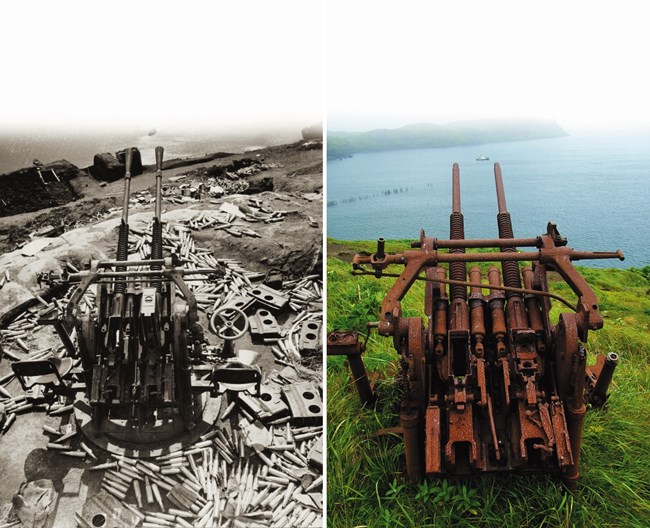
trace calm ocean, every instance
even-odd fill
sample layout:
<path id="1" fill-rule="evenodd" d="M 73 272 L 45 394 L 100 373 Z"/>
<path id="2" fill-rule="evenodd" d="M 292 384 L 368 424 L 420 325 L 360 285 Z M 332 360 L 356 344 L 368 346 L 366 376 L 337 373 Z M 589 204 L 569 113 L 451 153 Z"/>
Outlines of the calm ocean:
<path id="1" fill-rule="evenodd" d="M 11 134 L 6 132 L 0 132 L 0 174 L 31 166 L 34 157 L 45 163 L 65 159 L 82 168 L 92 165 L 94 154 L 108 152 L 113 153 L 128 146 L 134 146 L 140 148 L 143 163 L 152 165 L 155 161 L 154 148 L 158 145 L 165 146 L 165 160 L 201 156 L 207 153 L 224 152 L 238 153 L 250 148 L 277 145 L 297 141 L 301 138 L 301 131 L 297 130 L 287 132 L 253 132 L 234 134 L 164 130 L 150 136 L 146 131 L 90 133 L 81 132 L 53 133 L 48 132 Z"/>
<path id="2" fill-rule="evenodd" d="M 492 164 L 498 161 L 501 166 L 508 205 L 516 237 L 536 236 L 545 232 L 547 221 L 556 222 L 560 232 L 573 248 L 596 251 L 624 250 L 626 260 L 581 261 L 577 264 L 595 267 L 639 267 L 650 265 L 650 132 L 577 134 L 560 138 L 446 148 L 407 150 L 355 154 L 352 158 L 329 161 L 327 176 L 327 225 L 329 237 L 346 240 L 389 239 L 418 239 L 420 227 L 430 236 L 448 238 L 451 207 L 451 172 L 454 161 L 460 164 L 462 206 L 465 222 L 465 233 L 468 238 L 490 238 L 498 236 L 496 220 L 497 207 Z M 487 155 L 491 161 L 475 161 L 478 155 Z"/>

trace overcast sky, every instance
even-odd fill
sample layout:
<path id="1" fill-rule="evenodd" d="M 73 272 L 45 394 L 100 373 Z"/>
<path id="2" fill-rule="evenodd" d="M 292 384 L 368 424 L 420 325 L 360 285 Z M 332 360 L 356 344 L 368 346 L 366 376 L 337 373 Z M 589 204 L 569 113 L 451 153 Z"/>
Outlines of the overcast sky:
<path id="1" fill-rule="evenodd" d="M 47 126 L 101 128 L 116 125 L 149 128 L 171 126 L 223 128 L 268 125 L 306 126 L 321 119 L 325 87 L 330 129 L 362 129 L 399 126 L 416 122 L 446 122 L 487 117 L 539 117 L 555 119 L 567 129 L 650 126 L 650 79 L 647 56 L 650 50 L 646 3 L 639 1 L 598 2 L 549 0 L 544 2 L 490 1 L 278 0 L 154 2 L 113 0 L 109 3 L 69 0 L 65 2 L 28 0 L 4 3 L 0 15 L 0 45 L 3 49 L 2 80 L 0 84 L 0 129 L 10 130 Z"/>
<path id="2" fill-rule="evenodd" d="M 330 129 L 361 130 L 378 127 L 393 127 L 416 122 L 438 122 L 491 117 L 537 117 L 555 119 L 567 129 L 644 127 L 650 125 L 650 31 L 648 27 L 648 3 L 639 1 L 596 2 L 592 1 L 447 1 L 429 2 L 369 0 L 348 1 L 328 0 L 327 82 L 328 124 Z"/>
<path id="3" fill-rule="evenodd" d="M 57 126 L 62 128 L 89 127 L 94 129 L 114 126 L 141 127 L 197 127 L 222 128 L 258 125 L 306 126 L 322 120 L 324 86 L 324 18 L 322 2 L 295 0 L 263 1 L 124 1 L 96 2 L 74 0 L 62 2 L 27 0 L 3 3 L 0 9 L 0 44 L 2 51 L 2 81 L 0 85 L 0 128 L 9 129 Z"/>

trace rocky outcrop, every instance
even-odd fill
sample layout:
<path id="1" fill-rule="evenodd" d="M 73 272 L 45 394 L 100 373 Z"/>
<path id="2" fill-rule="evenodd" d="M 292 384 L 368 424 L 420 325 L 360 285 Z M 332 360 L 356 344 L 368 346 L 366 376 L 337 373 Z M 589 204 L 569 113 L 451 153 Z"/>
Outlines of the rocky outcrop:
<path id="1" fill-rule="evenodd" d="M 76 199 L 78 196 L 69 181 L 79 175 L 79 169 L 67 160 L 60 160 L 47 164 L 41 164 L 16 171 L 0 176 L 0 216 L 8 216 L 65 204 Z"/>
<path id="2" fill-rule="evenodd" d="M 124 177 L 125 173 L 125 167 L 126 149 L 117 152 L 115 156 L 110 153 L 103 153 L 94 155 L 93 165 L 89 168 L 92 176 L 99 180 L 108 181 L 114 181 Z M 143 173 L 143 169 L 141 155 L 140 151 L 134 147 L 131 171 L 131 175 L 136 176 Z"/>
<path id="3" fill-rule="evenodd" d="M 323 130 L 322 123 L 318 123 L 311 126 L 302 129 L 302 136 L 304 140 L 322 140 L 323 136 Z"/>

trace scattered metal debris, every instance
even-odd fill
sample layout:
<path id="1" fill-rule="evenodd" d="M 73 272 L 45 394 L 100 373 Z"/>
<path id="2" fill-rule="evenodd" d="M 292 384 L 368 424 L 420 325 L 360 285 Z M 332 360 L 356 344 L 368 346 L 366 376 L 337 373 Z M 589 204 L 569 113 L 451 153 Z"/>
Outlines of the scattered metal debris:
<path id="1" fill-rule="evenodd" d="M 117 261 L 95 264 L 105 271 L 96 290 L 83 284 L 96 268 L 81 270 L 68 266 L 60 272 L 41 273 L 38 280 L 55 289 L 67 284 L 62 296 L 34 301 L 40 305 L 20 312 L 0 330 L 0 350 L 12 363 L 14 372 L 0 379 L 0 399 L 3 433 L 8 430 L 20 414 L 40 409 L 50 416 L 62 416 L 59 427 L 44 425 L 43 430 L 50 438 L 46 449 L 84 463 L 96 463 L 90 470 L 103 472 L 102 488 L 75 517 L 79 526 L 182 526 L 322 526 L 322 372 L 310 369 L 311 358 L 302 359 L 313 352 L 313 342 L 303 348 L 302 329 L 323 319 L 322 283 L 319 275 L 275 282 L 273 289 L 263 283 L 267 274 L 248 271 L 240 261 L 215 257 L 209 249 L 197 246 L 190 232 L 208 227 L 251 236 L 240 222 L 281 222 L 289 211 L 274 211 L 253 197 L 244 205 L 223 204 L 221 211 L 202 211 L 185 223 L 162 225 L 158 198 L 153 223 L 143 229 L 122 223 Z M 223 318 L 217 328 L 219 339 L 196 338 L 188 352 L 192 391 L 199 390 L 214 396 L 215 419 L 201 436 L 183 444 L 146 448 L 143 444 L 117 449 L 89 434 L 83 408 L 86 402 L 92 408 L 94 400 L 79 400 L 73 395 L 83 393 L 92 372 L 91 393 L 101 402 L 112 382 L 120 394 L 128 394 L 93 364 L 84 366 L 82 350 L 88 350 L 88 326 L 65 323 L 70 316 L 90 321 L 110 304 L 105 297 L 124 278 L 135 277 L 139 272 L 149 277 L 171 273 L 188 276 L 186 287 L 175 289 L 176 299 L 195 307 L 209 321 L 218 313 Z M 284 390 L 308 378 L 312 410 L 297 408 Z M 237 338 L 247 334 L 266 355 L 264 370 L 255 364 L 261 352 L 234 348 L 235 335 L 223 331 L 231 323 Z M 126 286 L 123 294 L 138 297 L 138 312 L 146 317 L 148 288 Z M 34 350 L 37 332 L 49 332 L 53 340 L 60 336 L 64 344 Z M 164 399 L 175 378 L 160 368 L 160 393 Z M 129 201 L 127 185 L 125 212 L 130 204 L 152 202 L 146 192 Z M 116 371 L 117 360 L 108 353 L 103 368 Z M 232 316 L 239 310 L 247 327 L 237 329 Z M 260 317 L 256 330 L 248 333 L 248 317 Z M 6 390 L 17 376 L 23 391 Z M 163 249 L 171 255 L 156 269 Z M 139 399 L 131 397 L 128 409 L 140 407 Z M 121 313 L 107 325 L 123 324 Z M 223 373 L 235 378 L 239 386 L 230 385 Z M 25 370 L 36 365 L 49 373 Z M 129 415 L 124 420 L 137 422 L 139 414 Z M 114 404 L 114 397 L 106 399 L 107 410 Z M 272 332 L 266 321 L 273 316 Z M 39 325 L 50 322 L 55 330 Z M 2 284 L 11 278 L 5 273 Z M 244 378 L 254 381 L 247 387 Z"/>

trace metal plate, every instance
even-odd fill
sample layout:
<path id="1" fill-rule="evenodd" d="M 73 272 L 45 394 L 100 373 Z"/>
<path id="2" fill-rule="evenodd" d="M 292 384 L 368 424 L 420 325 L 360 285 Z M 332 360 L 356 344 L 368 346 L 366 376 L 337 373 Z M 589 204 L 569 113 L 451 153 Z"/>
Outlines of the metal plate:
<path id="1" fill-rule="evenodd" d="M 255 314 L 249 317 L 250 330 L 251 334 L 266 337 L 278 336 L 280 332 L 280 329 L 274 316 L 266 309 L 258 309 Z"/>
<path id="2" fill-rule="evenodd" d="M 299 344 L 301 351 L 310 352 L 314 352 L 319 350 L 321 346 L 321 340 L 320 335 L 322 326 L 320 322 L 314 321 L 305 321 L 301 327 L 300 340 Z"/>
<path id="3" fill-rule="evenodd" d="M 279 292 L 262 284 L 258 284 L 248 293 L 262 304 L 274 310 L 282 310 L 289 302 L 288 298 L 283 295 Z"/>
<path id="4" fill-rule="evenodd" d="M 294 422 L 298 424 L 321 424 L 323 417 L 323 405 L 316 386 L 308 382 L 300 382 L 283 388 L 283 395 L 289 406 Z"/>

